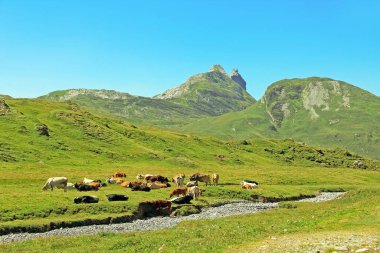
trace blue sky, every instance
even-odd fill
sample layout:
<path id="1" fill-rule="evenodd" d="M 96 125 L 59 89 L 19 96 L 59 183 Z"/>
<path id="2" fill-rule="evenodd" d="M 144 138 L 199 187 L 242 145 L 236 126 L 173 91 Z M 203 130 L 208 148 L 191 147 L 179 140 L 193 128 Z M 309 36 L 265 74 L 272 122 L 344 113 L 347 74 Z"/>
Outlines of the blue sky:
<path id="1" fill-rule="evenodd" d="M 263 0 L 259 1 L 241 0 L 205 0 L 139 1 L 52 0 L 38 1 L 0 0 L 0 94 L 8 94 L 15 97 L 36 97 L 58 89 L 81 88 L 112 89 L 143 96 L 151 96 L 182 83 L 191 75 L 206 71 L 214 64 L 220 64 L 229 72 L 236 66 L 247 82 L 248 91 L 256 98 L 260 98 L 269 84 L 284 78 L 316 76 L 328 77 L 349 82 L 380 96 L 380 1 L 308 0 Z"/>

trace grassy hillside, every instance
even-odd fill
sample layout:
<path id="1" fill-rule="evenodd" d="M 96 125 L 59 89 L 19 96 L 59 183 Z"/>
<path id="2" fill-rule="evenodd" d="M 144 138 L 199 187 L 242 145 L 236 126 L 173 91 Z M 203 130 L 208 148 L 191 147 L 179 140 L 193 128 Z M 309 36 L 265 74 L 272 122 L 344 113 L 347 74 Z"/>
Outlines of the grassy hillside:
<path id="1" fill-rule="evenodd" d="M 358 175 L 364 173 L 359 182 L 372 180 L 370 174 L 351 169 L 355 160 L 362 160 L 370 169 L 380 166 L 374 162 L 338 149 L 330 150 L 321 150 L 290 140 L 251 140 L 226 142 L 211 138 L 205 138 L 132 125 L 116 119 L 97 116 L 71 103 L 42 100 L 10 99 L 5 101 L 10 109 L 5 115 L 0 116 L 0 191 L 2 195 L 0 199 L 0 228 L 21 225 L 41 225 L 51 221 L 74 220 L 92 217 L 105 217 L 131 213 L 141 200 L 162 198 L 167 200 L 170 189 L 160 190 L 152 194 L 134 193 L 127 205 L 116 203 L 110 204 L 104 201 L 106 193 L 126 193 L 126 190 L 118 186 L 105 187 L 99 194 L 103 202 L 87 209 L 73 204 L 72 199 L 80 194 L 76 192 L 63 193 L 62 191 L 45 192 L 40 189 L 47 178 L 54 176 L 67 176 L 70 182 L 80 181 L 84 177 L 104 179 L 116 171 L 125 171 L 128 175 L 128 180 L 134 180 L 137 173 L 160 173 L 168 177 L 183 171 L 187 175 L 197 172 L 211 173 L 216 172 L 220 173 L 224 187 L 207 191 L 203 204 L 233 197 L 252 199 L 252 192 L 242 192 L 238 184 L 242 178 L 253 178 L 266 185 L 256 191 L 256 195 L 271 196 L 297 196 L 301 194 L 312 194 L 323 188 L 349 187 Z M 342 171 L 346 171 L 349 176 L 341 177 Z M 17 206 L 13 203 L 17 195 Z M 331 176 L 324 178 L 325 172 Z M 319 180 L 312 179 L 316 174 Z"/>
<path id="2" fill-rule="evenodd" d="M 65 90 L 52 92 L 40 98 L 58 101 L 71 101 L 83 106 L 90 110 L 95 111 L 104 115 L 112 115 L 124 118 L 131 122 L 139 124 L 164 126 L 169 127 L 182 125 L 196 119 L 204 117 L 220 115 L 227 112 L 242 110 L 255 102 L 253 98 L 227 75 L 224 71 L 218 69 L 212 71 L 192 76 L 185 83 L 154 98 L 135 96 L 125 93 L 118 92 L 110 90 L 89 90 L 83 89 Z"/>
<path id="3" fill-rule="evenodd" d="M 226 114 L 221 116 L 199 120 L 183 127 L 185 131 L 201 134 L 232 138 L 247 138 L 261 136 L 280 138 L 293 138 L 304 141 L 310 144 L 331 147 L 341 147 L 380 160 L 380 98 L 372 94 L 347 83 L 326 78 L 307 78 L 305 79 L 290 79 L 277 82 L 269 86 L 263 98 L 255 104 L 245 110 Z"/>

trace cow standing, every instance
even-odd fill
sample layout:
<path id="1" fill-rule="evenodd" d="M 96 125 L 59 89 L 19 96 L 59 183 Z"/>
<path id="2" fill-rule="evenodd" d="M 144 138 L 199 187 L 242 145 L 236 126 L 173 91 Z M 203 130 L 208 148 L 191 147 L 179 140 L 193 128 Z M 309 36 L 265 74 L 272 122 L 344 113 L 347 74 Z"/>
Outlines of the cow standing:
<path id="1" fill-rule="evenodd" d="M 42 188 L 44 190 L 48 190 L 49 188 L 52 192 L 53 188 L 61 189 L 64 189 L 65 193 L 67 191 L 66 187 L 68 182 L 68 179 L 65 177 L 54 177 L 47 179 L 47 180 L 45 184 Z"/>
<path id="2" fill-rule="evenodd" d="M 201 192 L 198 186 L 194 186 L 187 189 L 187 194 L 193 197 L 193 199 L 198 200 L 198 199 L 201 194 Z"/>
<path id="3" fill-rule="evenodd" d="M 209 175 L 207 174 L 196 173 L 194 174 L 190 177 L 191 182 L 192 181 L 196 181 L 203 182 L 206 184 L 207 187 L 207 184 L 211 184 L 211 180 Z"/>
<path id="4" fill-rule="evenodd" d="M 213 173 L 212 176 L 212 181 L 213 185 L 218 185 L 219 179 L 219 174 L 215 173 Z"/>

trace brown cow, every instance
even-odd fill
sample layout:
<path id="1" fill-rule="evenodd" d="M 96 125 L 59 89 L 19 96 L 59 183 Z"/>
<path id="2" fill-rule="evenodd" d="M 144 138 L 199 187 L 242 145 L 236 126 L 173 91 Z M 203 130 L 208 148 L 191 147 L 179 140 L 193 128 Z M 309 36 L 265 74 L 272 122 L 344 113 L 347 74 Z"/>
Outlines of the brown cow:
<path id="1" fill-rule="evenodd" d="M 169 182 L 168 178 L 166 177 L 164 177 L 160 175 L 156 175 L 152 176 L 149 176 L 145 177 L 145 180 L 148 182 L 154 182 L 158 181 L 162 183 L 166 183 Z"/>
<path id="2" fill-rule="evenodd" d="M 124 179 L 119 177 L 117 178 L 112 178 L 115 180 L 116 184 L 120 184 L 124 182 Z"/>
<path id="3" fill-rule="evenodd" d="M 125 188 L 129 188 L 130 182 L 128 181 L 124 181 L 126 182 L 121 183 L 120 186 Z"/>
<path id="4" fill-rule="evenodd" d="M 187 193 L 187 188 L 183 187 L 184 188 L 174 188 L 170 194 L 170 197 L 175 196 L 183 195 L 184 197 Z"/>
<path id="5" fill-rule="evenodd" d="M 146 186 L 146 183 L 144 182 L 137 181 L 133 182 L 129 182 L 129 186 L 127 187 L 132 188 L 136 186 Z"/>
<path id="6" fill-rule="evenodd" d="M 207 187 L 207 184 L 211 184 L 210 176 L 207 174 L 196 173 L 194 174 L 190 177 L 191 182 L 192 181 L 206 182 L 205 183 Z"/>
<path id="7" fill-rule="evenodd" d="M 169 184 L 165 183 L 161 183 L 157 181 L 153 182 L 155 183 L 150 183 L 146 185 L 152 189 L 154 189 L 167 188 Z"/>
<path id="8" fill-rule="evenodd" d="M 141 202 L 138 207 L 139 212 L 143 214 L 144 216 L 149 217 L 147 216 L 165 215 L 169 215 L 171 212 L 171 207 L 172 203 L 170 201 L 164 200 L 156 200 L 152 201 L 149 201 Z"/>
<path id="9" fill-rule="evenodd" d="M 110 177 L 117 178 L 125 178 L 126 176 L 126 174 L 122 172 L 116 172 Z"/>
<path id="10" fill-rule="evenodd" d="M 100 182 L 94 182 L 96 181 L 89 183 L 86 185 L 92 186 L 98 188 L 100 188 L 102 186 Z"/>

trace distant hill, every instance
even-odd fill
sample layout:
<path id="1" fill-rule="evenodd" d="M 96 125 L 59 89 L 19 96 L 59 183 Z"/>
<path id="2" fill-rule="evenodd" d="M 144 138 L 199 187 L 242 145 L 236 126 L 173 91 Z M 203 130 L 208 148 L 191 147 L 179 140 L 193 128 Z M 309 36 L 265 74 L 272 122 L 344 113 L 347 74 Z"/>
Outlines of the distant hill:
<path id="1" fill-rule="evenodd" d="M 232 138 L 270 137 L 275 138 L 294 138 L 316 145 L 343 147 L 353 151 L 373 158 L 380 159 L 380 98 L 366 91 L 347 83 L 327 78 L 312 77 L 303 79 L 287 79 L 276 82 L 269 86 L 265 94 L 257 103 L 242 111 L 228 113 L 221 116 L 198 120 L 182 128 L 182 130 L 201 134 Z"/>
<path id="2" fill-rule="evenodd" d="M 76 166 L 92 164 L 97 165 L 110 162 L 134 164 L 142 163 L 148 167 L 158 163 L 163 166 L 194 169 L 215 164 L 219 165 L 264 164 L 291 164 L 297 166 L 339 167 L 353 167 L 354 161 L 360 160 L 370 167 L 379 166 L 371 161 L 339 149 L 333 150 L 320 150 L 310 146 L 290 140 L 269 140 L 223 141 L 207 137 L 203 138 L 188 134 L 183 134 L 161 130 L 157 128 L 139 126 L 128 124 L 116 118 L 95 115 L 80 107 L 71 103 L 34 99 L 10 99 L 3 102 L 7 109 L 0 117 L 0 163 L 33 163 L 54 165 L 69 164 Z M 12 139 L 8 136 L 12 132 Z"/>
<path id="3" fill-rule="evenodd" d="M 149 124 L 169 127 L 188 123 L 197 118 L 220 115 L 229 112 L 243 110 L 254 103 L 255 99 L 248 94 L 240 84 L 232 80 L 230 76 L 226 73 L 220 65 L 214 65 L 209 72 L 198 74 L 191 77 L 183 84 L 154 97 L 154 98 L 135 96 L 125 93 L 107 90 L 74 89 L 70 90 L 56 91 L 40 98 L 58 101 L 71 101 L 96 111 L 123 117 L 134 123 Z"/>

